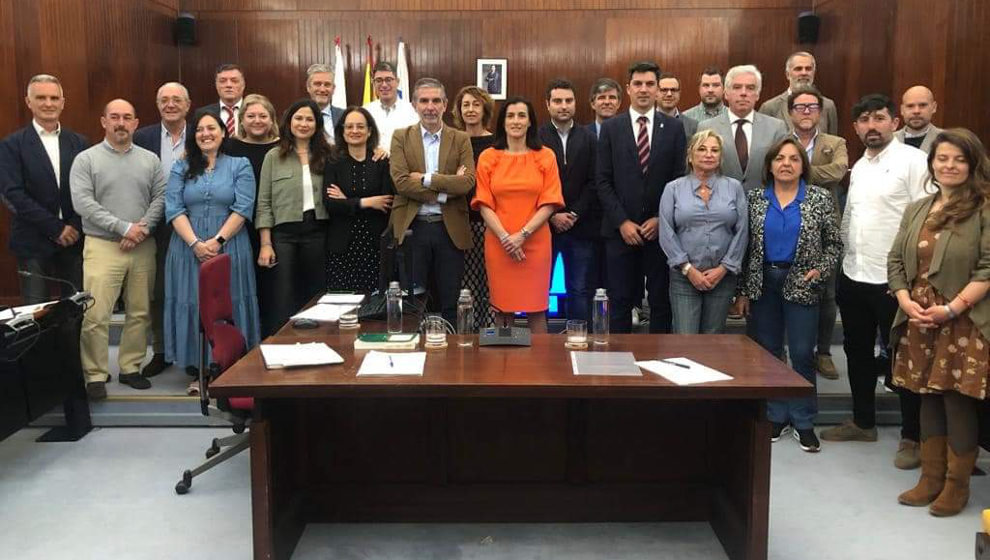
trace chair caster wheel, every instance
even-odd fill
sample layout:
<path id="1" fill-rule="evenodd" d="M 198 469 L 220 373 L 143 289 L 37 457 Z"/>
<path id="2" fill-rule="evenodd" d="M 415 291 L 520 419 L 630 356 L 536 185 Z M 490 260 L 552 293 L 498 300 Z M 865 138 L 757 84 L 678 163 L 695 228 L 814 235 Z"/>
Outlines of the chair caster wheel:
<path id="1" fill-rule="evenodd" d="M 235 424 L 232 428 L 233 432 L 236 434 L 240 434 L 244 432 L 246 427 L 244 424 Z"/>
<path id="2" fill-rule="evenodd" d="M 176 485 L 175 488 L 176 494 L 183 495 L 189 492 L 192 484 L 192 477 L 191 472 L 187 470 L 183 473 L 182 478 Z"/>
<path id="3" fill-rule="evenodd" d="M 210 448 L 205 452 L 205 457 L 208 459 L 219 453 L 221 449 L 220 448 L 218 440 L 214 439 L 212 444 Z"/>

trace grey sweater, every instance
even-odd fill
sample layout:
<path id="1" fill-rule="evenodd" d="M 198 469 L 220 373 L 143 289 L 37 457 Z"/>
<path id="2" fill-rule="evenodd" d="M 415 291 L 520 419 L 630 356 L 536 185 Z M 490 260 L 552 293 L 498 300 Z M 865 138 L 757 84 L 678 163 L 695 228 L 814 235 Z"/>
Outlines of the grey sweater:
<path id="1" fill-rule="evenodd" d="M 164 210 L 164 196 L 167 180 L 158 158 L 154 153 L 134 145 L 124 153 L 116 152 L 108 142 L 104 141 L 78 154 L 74 161 L 70 173 L 70 187 L 74 209 L 82 218 L 83 232 L 87 235 L 114 241 L 120 240 L 133 223 L 145 222 L 151 231 L 161 220 Z"/>

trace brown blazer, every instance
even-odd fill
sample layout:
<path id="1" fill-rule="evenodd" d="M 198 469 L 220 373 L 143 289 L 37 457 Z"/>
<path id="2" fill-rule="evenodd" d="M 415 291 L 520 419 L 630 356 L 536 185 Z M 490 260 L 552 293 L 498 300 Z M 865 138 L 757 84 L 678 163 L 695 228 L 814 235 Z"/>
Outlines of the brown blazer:
<path id="1" fill-rule="evenodd" d="M 470 138 L 466 133 L 444 125 L 441 132 L 437 172 L 433 174 L 429 188 L 409 177 L 412 172 L 425 173 L 425 157 L 420 123 L 395 131 L 392 137 L 390 155 L 390 173 L 397 193 L 393 203 L 390 221 L 394 236 L 401 244 L 422 203 L 436 202 L 439 193 L 447 193 L 447 202 L 441 205 L 443 222 L 454 245 L 462 250 L 470 249 L 473 245 L 468 216 L 468 202 L 466 196 L 475 185 L 475 167 Z M 461 165 L 467 169 L 463 175 L 455 174 Z"/>
<path id="2" fill-rule="evenodd" d="M 820 132 L 816 138 L 811 160 L 810 183 L 824 188 L 832 194 L 837 212 L 839 207 L 838 202 L 840 184 L 848 171 L 849 167 L 847 147 L 845 138 Z"/>
<path id="3" fill-rule="evenodd" d="M 935 244 L 933 257 L 928 272 L 928 280 L 938 293 L 950 301 L 971 281 L 990 281 L 990 210 L 982 209 L 960 223 L 948 227 L 942 231 Z M 887 258 L 888 284 L 891 294 L 903 289 L 909 291 L 918 274 L 917 244 L 921 229 L 934 201 L 934 194 L 912 203 L 906 208 L 897 235 Z M 990 296 L 976 302 L 969 312 L 969 317 L 985 337 L 990 339 Z M 907 323 L 906 315 L 899 307 L 893 323 L 891 342 L 895 345 Z"/>

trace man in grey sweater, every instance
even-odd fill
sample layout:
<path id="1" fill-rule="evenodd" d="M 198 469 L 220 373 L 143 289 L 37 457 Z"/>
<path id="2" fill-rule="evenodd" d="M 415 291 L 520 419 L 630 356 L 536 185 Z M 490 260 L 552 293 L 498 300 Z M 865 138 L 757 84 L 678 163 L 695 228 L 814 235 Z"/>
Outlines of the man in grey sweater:
<path id="1" fill-rule="evenodd" d="M 80 153 L 71 167 L 70 184 L 73 206 L 82 219 L 83 230 L 86 236 L 83 252 L 83 286 L 96 300 L 84 316 L 80 341 L 82 365 L 89 397 L 94 400 L 107 397 L 105 384 L 109 379 L 109 324 L 115 301 L 123 294 L 126 317 L 119 350 L 120 382 L 137 389 L 148 389 L 152 384 L 138 372 L 147 352 L 147 338 L 150 325 L 150 308 L 156 268 L 156 246 L 150 234 L 163 215 L 166 178 L 156 154 L 132 144 L 132 136 L 138 124 L 133 106 L 125 100 L 118 99 L 106 104 L 101 122 L 106 134 L 104 141 Z"/>

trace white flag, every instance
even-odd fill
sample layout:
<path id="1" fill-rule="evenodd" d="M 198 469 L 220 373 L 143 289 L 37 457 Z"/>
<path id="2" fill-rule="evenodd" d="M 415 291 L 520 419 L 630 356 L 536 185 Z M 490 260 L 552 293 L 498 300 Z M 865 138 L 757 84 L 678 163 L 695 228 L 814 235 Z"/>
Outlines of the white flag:
<path id="1" fill-rule="evenodd" d="M 335 88 L 330 105 L 342 108 L 348 107 L 346 95 L 346 89 L 344 63 L 340 43 L 340 39 L 338 36 L 335 41 L 334 80 Z"/>
<path id="2" fill-rule="evenodd" d="M 398 45 L 397 64 L 398 98 L 408 101 L 411 93 L 410 89 L 409 74 L 406 58 L 405 44 L 400 37 Z"/>

